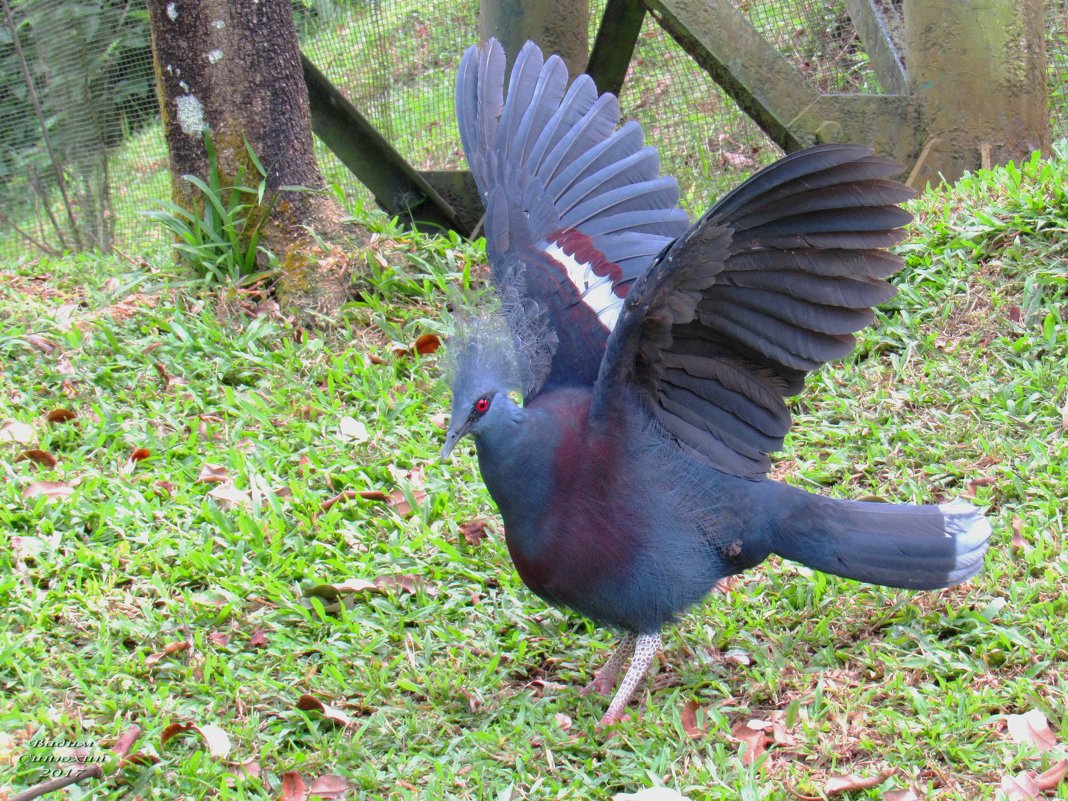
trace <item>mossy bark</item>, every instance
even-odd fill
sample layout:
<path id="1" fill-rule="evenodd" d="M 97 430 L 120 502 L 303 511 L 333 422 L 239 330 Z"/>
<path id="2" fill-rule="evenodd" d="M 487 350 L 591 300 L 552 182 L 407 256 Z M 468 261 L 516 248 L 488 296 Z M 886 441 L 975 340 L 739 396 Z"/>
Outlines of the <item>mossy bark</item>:
<path id="1" fill-rule="evenodd" d="M 340 268 L 338 258 L 323 259 L 322 242 L 338 241 L 355 232 L 345 228 L 341 207 L 321 191 L 325 185 L 313 156 L 309 105 L 289 0 L 149 0 L 155 71 L 168 146 L 174 202 L 193 211 L 203 202 L 197 189 L 180 177 L 190 173 L 206 179 L 209 168 L 204 133 L 210 133 L 224 187 L 243 174 L 247 182 L 258 175 L 247 151 L 253 149 L 264 169 L 267 190 L 260 208 L 250 212 L 263 217 L 260 244 L 276 256 L 282 272 L 275 291 L 281 304 L 298 312 L 333 314 L 345 299 L 350 281 L 349 270 Z M 300 187 L 308 191 L 290 191 L 284 187 Z"/>
<path id="2" fill-rule="evenodd" d="M 915 185 L 922 186 L 940 179 L 955 180 L 965 171 L 1026 159 L 1034 150 L 1050 151 L 1043 2 L 1039 0 L 905 0 L 904 7 L 908 81 L 911 93 L 921 100 L 928 143 L 918 164 Z"/>

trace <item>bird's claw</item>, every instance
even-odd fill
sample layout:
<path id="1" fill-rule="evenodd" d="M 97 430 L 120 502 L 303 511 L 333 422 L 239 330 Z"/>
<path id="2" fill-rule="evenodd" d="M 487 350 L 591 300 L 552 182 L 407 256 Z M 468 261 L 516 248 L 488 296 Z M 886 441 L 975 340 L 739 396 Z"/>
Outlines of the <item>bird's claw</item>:
<path id="1" fill-rule="evenodd" d="M 596 729 L 599 731 L 613 726 L 618 723 L 629 722 L 631 718 L 630 714 L 624 713 L 617 715 L 606 713 L 597 724 Z"/>
<path id="2" fill-rule="evenodd" d="M 602 675 L 599 673 L 594 676 L 593 680 L 582 688 L 578 693 L 582 696 L 587 696 L 595 693 L 601 695 L 607 695 L 611 693 L 614 688 L 615 682 L 615 676 L 610 677 Z"/>

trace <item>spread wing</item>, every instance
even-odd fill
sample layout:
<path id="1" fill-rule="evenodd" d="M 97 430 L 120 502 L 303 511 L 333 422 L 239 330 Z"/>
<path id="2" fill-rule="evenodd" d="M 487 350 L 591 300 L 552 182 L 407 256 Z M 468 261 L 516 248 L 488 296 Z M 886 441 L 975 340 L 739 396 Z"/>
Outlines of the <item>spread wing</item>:
<path id="1" fill-rule="evenodd" d="M 887 178 L 902 168 L 858 145 L 828 145 L 795 152 L 753 176 L 714 206 L 631 287 L 621 319 L 610 338 L 596 387 L 591 416 L 606 415 L 618 398 L 639 396 L 667 432 L 726 472 L 751 478 L 763 477 L 770 465 L 769 453 L 780 448 L 791 421 L 785 398 L 800 392 L 806 373 L 827 361 L 847 355 L 855 344 L 852 334 L 872 321 L 871 307 L 890 298 L 895 291 L 884 279 L 900 267 L 900 259 L 883 249 L 899 241 L 910 215 L 896 205 L 913 196 L 912 190 Z"/>
<path id="2" fill-rule="evenodd" d="M 598 95 L 592 79 L 583 74 L 568 86 L 568 71 L 558 56 L 543 57 L 539 49 L 529 41 L 516 58 L 504 99 L 505 55 L 499 43 L 491 39 L 485 46 L 468 48 L 462 60 L 457 81 L 457 112 L 462 145 L 487 210 L 484 225 L 492 279 L 504 299 L 514 336 L 521 340 L 540 328 L 549 328 L 557 341 L 550 360 L 527 384 L 527 400 L 540 390 L 566 385 L 593 385 L 609 333 L 615 326 L 630 285 L 688 225 L 687 215 L 676 207 L 679 192 L 674 178 L 660 176 L 656 149 L 644 145 L 640 127 L 634 122 L 619 127 L 619 102 L 610 94 Z M 521 352 L 530 351 L 529 343 L 517 343 Z"/>

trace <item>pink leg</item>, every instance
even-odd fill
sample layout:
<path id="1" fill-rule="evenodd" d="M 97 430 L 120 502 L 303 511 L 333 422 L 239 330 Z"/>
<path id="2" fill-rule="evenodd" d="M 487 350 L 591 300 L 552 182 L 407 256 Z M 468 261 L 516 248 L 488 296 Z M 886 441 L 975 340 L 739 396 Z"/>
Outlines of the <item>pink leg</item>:
<path id="1" fill-rule="evenodd" d="M 595 675 L 593 680 L 580 691 L 580 695 L 587 695 L 593 692 L 603 695 L 607 694 L 613 690 L 624 663 L 633 655 L 637 636 L 632 633 L 626 633 L 613 655 Z"/>
<path id="2" fill-rule="evenodd" d="M 636 637 L 634 644 L 634 656 L 618 690 L 605 714 L 600 721 L 599 726 L 608 726 L 620 720 L 623 716 L 623 711 L 634 693 L 656 655 L 658 651 L 662 649 L 662 643 L 660 633 L 653 634 L 641 634 Z"/>

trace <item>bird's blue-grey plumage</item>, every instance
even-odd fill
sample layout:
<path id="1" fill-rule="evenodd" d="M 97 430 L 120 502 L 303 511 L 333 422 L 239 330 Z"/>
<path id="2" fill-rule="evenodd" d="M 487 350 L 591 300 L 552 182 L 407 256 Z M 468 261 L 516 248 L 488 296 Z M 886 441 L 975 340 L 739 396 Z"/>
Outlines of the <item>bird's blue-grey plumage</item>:
<path id="1" fill-rule="evenodd" d="M 497 42 L 465 52 L 457 83 L 457 112 L 463 147 L 486 207 L 485 228 L 491 278 L 501 300 L 471 315 L 452 340 L 453 415 L 443 455 L 468 433 L 475 439 L 482 476 L 504 519 L 508 548 L 522 579 L 537 595 L 627 633 L 618 653 L 592 685 L 608 690 L 627 657 L 634 659 L 603 721 L 617 720 L 659 643 L 659 629 L 702 598 L 721 578 L 756 565 L 774 553 L 839 576 L 895 587 L 929 590 L 961 582 L 980 570 L 991 527 L 969 503 L 915 506 L 826 499 L 768 479 L 769 454 L 780 448 L 791 421 L 786 399 L 801 390 L 806 373 L 851 351 L 854 333 L 872 321 L 871 307 L 893 296 L 887 279 L 901 264 L 886 248 L 899 240 L 909 215 L 898 206 L 913 192 L 890 178 L 900 166 L 856 145 L 827 145 L 793 153 L 748 179 L 693 224 L 677 206 L 676 181 L 659 174 L 658 159 L 635 122 L 619 127 L 619 103 L 581 75 L 568 86 L 565 65 L 528 42 L 518 55 L 504 94 L 505 55 Z"/>

